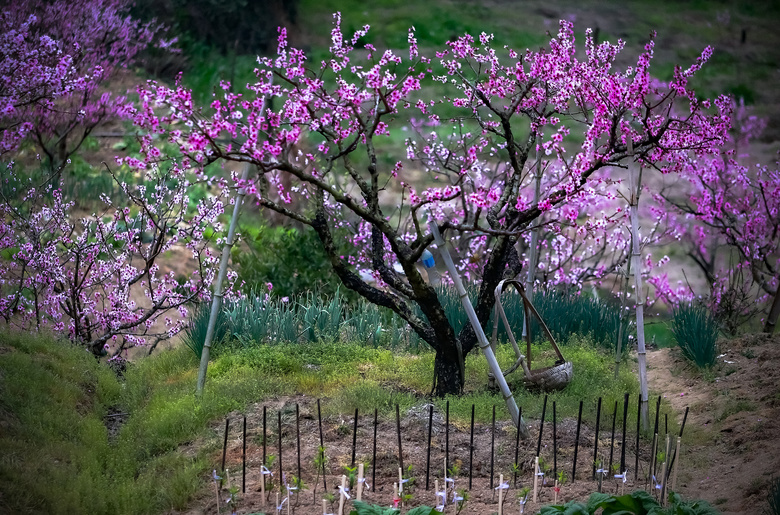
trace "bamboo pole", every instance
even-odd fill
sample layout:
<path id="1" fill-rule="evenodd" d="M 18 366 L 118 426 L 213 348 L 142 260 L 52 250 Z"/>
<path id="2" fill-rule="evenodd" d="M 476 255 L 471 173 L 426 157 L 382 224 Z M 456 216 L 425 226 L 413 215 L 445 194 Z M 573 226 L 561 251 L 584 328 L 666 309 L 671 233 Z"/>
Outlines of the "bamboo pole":
<path id="1" fill-rule="evenodd" d="M 615 366 L 614 377 L 618 380 L 620 364 L 622 359 L 622 346 L 625 322 L 625 316 L 627 299 L 631 270 L 631 262 L 629 258 L 627 261 L 627 270 L 623 271 L 620 269 L 624 277 L 621 292 L 621 302 L 619 318 L 618 320 L 619 324 L 618 336 L 616 348 Z"/>
<path id="2" fill-rule="evenodd" d="M 356 500 L 361 501 L 362 499 L 362 495 L 364 479 L 364 464 L 360 463 L 358 466 L 358 479 L 356 491 Z"/>
<path id="3" fill-rule="evenodd" d="M 671 491 L 676 491 L 677 472 L 678 470 L 680 458 L 680 452 L 681 438 L 682 437 L 678 436 L 676 441 L 675 460 L 672 471 Z"/>
<path id="4" fill-rule="evenodd" d="M 341 482 L 341 487 L 339 491 L 339 502 L 338 515 L 343 515 L 344 511 L 345 497 L 346 489 L 345 491 L 346 485 L 346 475 L 342 475 Z"/>
<path id="5" fill-rule="evenodd" d="M 536 505 L 538 498 L 538 488 L 539 466 L 539 458 L 537 455 L 535 458 L 534 472 L 533 495 L 533 501 Z"/>
<path id="6" fill-rule="evenodd" d="M 518 408 L 498 363 L 472 305 L 451 256 L 435 222 L 429 214 L 428 223 L 436 244 L 440 251 L 448 271 L 455 285 L 466 313 L 477 337 L 479 345 L 486 357 L 491 371 L 497 380 L 500 390 L 515 425 L 521 428 L 523 438 L 529 438 L 528 429 L 520 418 Z M 465 377 L 464 360 L 460 343 L 456 340 L 461 376 L 461 382 Z"/>
<path id="7" fill-rule="evenodd" d="M 503 515 L 503 474 L 500 474 L 499 478 L 498 493 L 498 515 Z"/>
<path id="8" fill-rule="evenodd" d="M 528 252 L 528 271 L 526 279 L 526 290 L 531 300 L 533 299 L 533 294 L 537 264 L 539 226 L 538 219 L 532 222 L 531 240 Z M 534 205 L 538 205 L 541 195 L 542 165 L 542 153 L 540 147 L 536 153 L 537 162 L 534 177 L 535 182 L 534 197 Z M 526 313 L 522 330 L 522 336 L 524 339 L 530 331 L 530 318 Z M 541 130 L 536 139 L 537 146 L 541 145 L 543 136 Z"/>
<path id="9" fill-rule="evenodd" d="M 635 285 L 636 319 L 637 345 L 640 391 L 642 402 L 641 410 L 643 429 L 648 429 L 648 395 L 647 370 L 644 325 L 644 308 L 645 298 L 642 281 L 640 248 L 641 244 L 638 215 L 639 201 L 641 193 L 642 173 L 642 166 L 637 167 L 629 163 L 629 179 L 630 199 L 629 212 L 631 224 L 632 244 L 632 267 L 634 271 Z M 628 155 L 633 162 L 634 154 L 633 141 L 630 135 L 627 135 Z"/>

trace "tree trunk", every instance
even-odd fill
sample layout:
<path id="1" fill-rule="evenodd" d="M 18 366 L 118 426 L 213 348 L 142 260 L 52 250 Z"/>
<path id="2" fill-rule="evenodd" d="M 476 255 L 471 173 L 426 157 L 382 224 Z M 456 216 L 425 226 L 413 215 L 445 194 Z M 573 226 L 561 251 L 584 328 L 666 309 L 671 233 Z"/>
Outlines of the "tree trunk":
<path id="1" fill-rule="evenodd" d="M 763 331 L 766 333 L 771 334 L 774 332 L 776 325 L 777 320 L 780 313 L 780 281 L 778 281 L 778 284 L 770 311 L 767 317 Z"/>
<path id="2" fill-rule="evenodd" d="M 462 379 L 460 376 L 460 367 L 457 352 L 451 352 L 441 351 L 436 353 L 434 363 L 434 387 L 433 394 L 439 397 L 446 395 L 458 395 L 462 393 Z"/>

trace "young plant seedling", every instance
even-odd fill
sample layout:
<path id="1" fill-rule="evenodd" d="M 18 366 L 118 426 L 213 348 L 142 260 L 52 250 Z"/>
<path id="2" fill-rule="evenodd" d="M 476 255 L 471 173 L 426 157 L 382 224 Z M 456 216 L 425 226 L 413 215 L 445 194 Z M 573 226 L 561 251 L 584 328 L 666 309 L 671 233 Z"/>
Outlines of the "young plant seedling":
<path id="1" fill-rule="evenodd" d="M 520 511 L 521 515 L 524 514 L 525 504 L 527 503 L 528 497 L 531 491 L 530 487 L 523 487 L 517 494 L 518 499 L 520 504 Z"/>
<path id="2" fill-rule="evenodd" d="M 469 499 L 469 492 L 465 489 L 460 489 L 453 492 L 453 496 L 452 500 L 456 507 L 456 515 L 459 515 L 465 506 L 465 504 Z"/>

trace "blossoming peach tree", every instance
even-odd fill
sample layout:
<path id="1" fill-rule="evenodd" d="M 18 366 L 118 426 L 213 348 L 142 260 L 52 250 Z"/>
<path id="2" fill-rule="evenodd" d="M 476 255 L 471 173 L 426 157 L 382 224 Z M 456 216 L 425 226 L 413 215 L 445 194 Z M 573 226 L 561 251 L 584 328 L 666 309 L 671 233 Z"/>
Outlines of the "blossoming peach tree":
<path id="1" fill-rule="evenodd" d="M 80 219 L 73 214 L 73 202 L 62 197 L 59 178 L 69 156 L 97 124 L 110 116 L 124 115 L 127 101 L 102 91 L 106 80 L 155 38 L 153 26 L 142 24 L 127 16 L 127 4 L 119 0 L 104 2 L 98 0 L 39 2 L 15 0 L 4 5 L 0 19 L 0 159 L 3 165 L 0 193 L 0 314 L 7 324 L 27 330 L 48 327 L 102 355 L 111 350 L 116 357 L 123 348 L 169 337 L 182 328 L 187 304 L 207 294 L 214 267 L 204 229 L 216 225 L 216 217 L 223 211 L 220 195 L 201 200 L 191 207 L 188 196 L 192 183 L 207 177 L 191 173 L 187 160 L 150 163 L 144 180 L 131 184 L 118 182 L 119 194 L 114 198 L 102 197 L 103 210 Z M 194 268 L 184 280 L 159 271 L 158 257 L 176 245 L 185 246 L 192 252 Z M 31 146 L 48 156 L 45 168 L 50 172 L 38 179 L 23 172 L 37 164 L 19 150 L 21 145 Z M 124 157 L 119 165 L 134 164 L 141 162 Z M 179 310 L 179 317 L 169 317 L 171 310 Z M 160 155 L 154 148 L 148 158 Z M 152 134 L 143 137 L 149 144 Z"/>
<path id="2" fill-rule="evenodd" d="M 462 36 L 431 57 L 421 55 L 411 29 L 408 52 L 378 51 L 371 44 L 358 45 L 368 26 L 345 38 L 336 14 L 329 59 L 311 63 L 303 51 L 289 47 L 284 29 L 280 30 L 276 57 L 258 59 L 257 82 L 237 91 L 225 82 L 209 107 L 195 107 L 191 92 L 181 85 L 170 87 L 152 82 L 140 89 L 141 105 L 131 113 L 137 127 L 174 143 L 195 168 L 216 162 L 248 163 L 258 171 L 253 179 L 237 182 L 263 208 L 313 228 L 342 283 L 365 298 L 396 313 L 435 350 L 434 385 L 437 394 L 459 393 L 463 386 L 462 361 L 477 343 L 473 329 L 468 326 L 456 334 L 418 262 L 434 241 L 426 226 L 428 216 L 461 252 L 460 270 L 480 285 L 475 309 L 480 323 L 486 324 L 493 306 L 493 290 L 503 277 L 517 275 L 526 259 L 525 238 L 533 221 L 544 220 L 549 231 L 579 236 L 596 255 L 600 245 L 625 244 L 624 232 L 606 230 L 626 215 L 618 209 L 601 212 L 592 208 L 618 199 L 618 187 L 628 166 L 639 165 L 665 174 L 683 171 L 692 161 L 717 152 L 729 127 L 730 105 L 727 99 L 699 100 L 687 83 L 712 53 L 709 47 L 689 69 L 678 68 L 666 85 L 651 80 L 652 38 L 633 67 L 617 70 L 616 58 L 624 43 L 595 43 L 588 31 L 582 54 L 577 53 L 572 25 L 564 21 L 546 49 L 521 51 L 494 47 L 492 35 Z M 385 142 L 400 135 L 407 126 L 406 155 L 388 156 Z M 154 151 L 152 138 L 146 138 L 142 167 L 155 167 L 165 158 Z M 534 198 L 534 156 L 539 154 L 542 171 L 538 198 Z M 342 250 L 346 244 L 357 250 L 350 255 Z M 270 99 L 270 109 L 261 110 L 265 98 Z"/>

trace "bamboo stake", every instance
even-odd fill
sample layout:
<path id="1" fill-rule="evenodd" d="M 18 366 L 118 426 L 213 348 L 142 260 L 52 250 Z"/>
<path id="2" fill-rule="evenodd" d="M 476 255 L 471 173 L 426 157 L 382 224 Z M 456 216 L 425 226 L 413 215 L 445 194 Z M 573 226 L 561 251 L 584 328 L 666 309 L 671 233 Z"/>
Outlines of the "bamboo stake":
<path id="1" fill-rule="evenodd" d="M 526 288 L 530 299 L 533 299 L 533 291 L 535 280 L 535 274 L 537 266 L 537 262 L 539 225 L 539 220 L 535 219 L 532 223 L 531 241 L 529 246 L 528 273 L 526 279 Z M 534 176 L 534 182 L 535 186 L 534 193 L 534 205 L 538 205 L 541 195 L 542 167 L 542 154 L 541 149 L 537 149 L 536 156 L 536 170 Z M 525 316 L 522 332 L 522 336 L 524 339 L 530 330 L 530 317 Z M 536 144 L 540 146 L 543 136 L 541 130 L 536 139 Z"/>
<path id="2" fill-rule="evenodd" d="M 266 503 L 265 481 L 266 477 L 265 470 L 265 465 L 263 464 L 261 468 L 261 503 L 264 507 Z"/>
<path id="3" fill-rule="evenodd" d="M 472 478 L 474 443 L 474 433 L 475 411 L 475 404 L 472 404 L 471 416 L 470 433 L 469 459 L 469 490 L 473 489 L 472 488 Z M 518 429 L 519 432 L 519 426 Z"/>
<path id="4" fill-rule="evenodd" d="M 638 216 L 639 199 L 641 194 L 642 172 L 641 164 L 638 171 L 636 166 L 629 164 L 630 201 L 629 212 L 631 223 L 632 245 L 632 267 L 634 271 L 635 287 L 636 315 L 637 346 L 640 390 L 642 405 L 641 413 L 644 428 L 648 429 L 648 395 L 647 372 L 644 326 L 644 308 L 645 298 L 642 280 L 641 267 L 639 223 Z M 633 141 L 631 135 L 627 135 L 627 141 L 629 158 L 633 161 L 634 155 Z"/>
<path id="5" fill-rule="evenodd" d="M 530 436 L 524 422 L 520 419 L 517 405 L 489 343 L 472 305 L 453 261 L 450 255 L 445 242 L 440 233 L 437 225 L 429 214 L 428 223 L 435 242 L 441 253 L 442 257 L 459 294 L 462 304 L 476 335 L 479 346 L 485 355 L 491 371 L 497 380 L 500 390 L 515 425 L 522 428 L 522 434 L 525 439 Z M 465 377 L 464 360 L 460 343 L 456 340 L 462 382 Z"/>
<path id="6" fill-rule="evenodd" d="M 323 498 L 322 501 L 322 505 L 323 515 L 328 515 L 327 510 L 327 503 L 326 499 Z"/>
<path id="7" fill-rule="evenodd" d="M 217 509 L 217 514 L 219 515 L 220 511 L 220 503 L 219 486 L 219 482 L 217 482 L 217 478 L 216 471 L 214 471 L 214 479 L 216 499 Z M 221 477 L 220 479 L 219 477 L 220 481 L 221 483 Z"/>
<path id="8" fill-rule="evenodd" d="M 358 466 L 358 478 L 356 494 L 356 500 L 361 501 L 362 499 L 362 495 L 364 479 L 364 464 L 360 463 Z"/>
<path id="9" fill-rule="evenodd" d="M 401 506 L 403 506 L 404 505 L 403 500 L 403 485 L 404 481 L 403 478 L 402 469 L 400 466 L 398 469 L 398 494 L 401 501 Z"/>
<path id="10" fill-rule="evenodd" d="M 556 479 L 554 483 L 554 503 L 552 503 L 557 505 L 558 501 L 557 500 L 559 487 L 558 486 L 558 480 Z"/>
<path id="11" fill-rule="evenodd" d="M 622 347 L 625 319 L 626 307 L 631 270 L 631 260 L 627 259 L 627 270 L 624 272 L 619 268 L 624 276 L 623 284 L 621 290 L 621 302 L 619 320 L 619 328 L 616 349 L 615 365 L 614 378 L 618 380 L 620 364 L 622 359 Z"/>
<path id="12" fill-rule="evenodd" d="M 538 488 L 539 466 L 539 458 L 537 455 L 535 458 L 534 474 L 533 499 L 534 504 L 536 504 L 538 499 Z"/>
<path id="13" fill-rule="evenodd" d="M 676 442 L 675 459 L 672 471 L 671 491 L 673 492 L 677 490 L 676 489 L 677 473 L 680 459 L 679 457 L 681 441 L 681 437 L 679 435 Z"/>
<path id="14" fill-rule="evenodd" d="M 393 508 L 398 508 L 400 504 L 400 499 L 401 501 L 399 494 L 398 484 L 394 482 L 393 485 Z"/>
<path id="15" fill-rule="evenodd" d="M 499 478 L 498 495 L 498 515 L 503 515 L 503 474 L 500 474 Z"/>
<path id="16" fill-rule="evenodd" d="M 663 498 L 664 506 L 666 505 L 666 497 L 668 474 L 668 470 L 666 466 L 669 462 L 670 458 L 671 446 L 670 436 L 667 432 L 666 436 L 665 457 L 665 461 L 662 467 L 662 475 L 663 479 L 662 484 L 661 494 Z"/>
<path id="17" fill-rule="evenodd" d="M 222 285 L 227 274 L 227 269 L 232 249 L 234 245 L 237 222 L 243 200 L 246 194 L 245 188 L 238 188 L 235 196 L 233 214 L 229 227 L 226 242 L 222 249 L 222 253 L 217 277 L 215 281 L 209 320 L 201 357 L 196 388 L 196 395 L 201 396 L 205 385 L 210 351 L 215 331 L 218 314 L 221 308 L 223 294 Z M 241 184 L 247 181 L 250 167 L 249 163 L 245 163 L 242 171 Z M 263 114 L 267 106 L 267 97 L 263 97 L 260 113 Z M 272 84 L 273 79 L 270 78 L 268 84 Z"/>
<path id="18" fill-rule="evenodd" d="M 339 499 L 339 504 L 338 515 L 343 515 L 344 511 L 345 497 L 346 479 L 347 479 L 345 475 L 342 475 L 341 481 L 341 485 Z"/>
<path id="19" fill-rule="evenodd" d="M 599 467 L 597 471 L 598 479 L 598 492 L 602 494 L 603 479 L 605 472 L 603 468 L 603 460 L 599 459 Z"/>
<path id="20" fill-rule="evenodd" d="M 435 507 L 442 506 L 443 507 L 446 503 L 446 483 L 445 486 L 445 491 L 443 494 L 439 489 L 439 482 L 436 478 L 434 482 L 435 494 Z M 442 502 L 440 506 L 439 499 L 441 496 Z"/>

